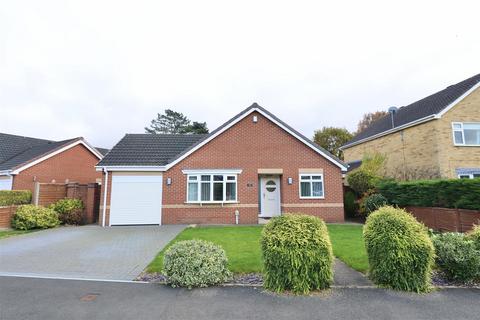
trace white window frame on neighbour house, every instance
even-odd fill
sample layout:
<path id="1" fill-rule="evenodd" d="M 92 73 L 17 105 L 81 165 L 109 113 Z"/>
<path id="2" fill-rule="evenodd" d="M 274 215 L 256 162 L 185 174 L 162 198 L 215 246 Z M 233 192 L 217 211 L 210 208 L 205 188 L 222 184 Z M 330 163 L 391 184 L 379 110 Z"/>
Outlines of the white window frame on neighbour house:
<path id="1" fill-rule="evenodd" d="M 300 174 L 299 175 L 299 195 L 300 199 L 324 199 L 325 197 L 325 189 L 324 178 L 322 173 L 302 173 Z M 313 186 L 314 183 L 321 183 L 321 188 L 322 192 L 321 195 L 313 195 L 314 191 Z M 308 183 L 309 185 L 309 195 L 302 195 L 302 183 Z"/>
<path id="2" fill-rule="evenodd" d="M 468 173 L 464 174 L 458 174 L 458 178 L 463 179 L 469 179 L 480 178 L 480 174 L 474 173 Z"/>
<path id="3" fill-rule="evenodd" d="M 480 122 L 452 122 L 452 131 L 453 141 L 455 146 L 480 146 L 480 136 L 477 144 L 470 144 L 466 143 L 465 138 L 465 125 L 469 126 L 471 126 L 469 125 L 478 126 L 479 132 L 478 134 L 480 135 Z M 459 134 L 458 138 L 462 138 L 460 143 L 457 139 L 456 134 Z"/>
<path id="4" fill-rule="evenodd" d="M 191 173 L 187 174 L 187 197 L 186 202 L 189 203 L 205 204 L 224 203 L 238 203 L 238 177 L 237 173 L 226 173 L 202 172 L 200 173 Z M 233 185 L 234 194 L 234 198 L 227 199 L 227 185 Z M 215 189 L 221 186 L 221 190 L 222 196 L 220 200 L 214 200 L 215 194 Z M 196 186 L 196 197 L 192 196 L 192 199 L 190 187 Z M 202 195 L 208 196 L 208 200 L 202 200 Z M 202 190 L 208 190 L 205 194 Z"/>

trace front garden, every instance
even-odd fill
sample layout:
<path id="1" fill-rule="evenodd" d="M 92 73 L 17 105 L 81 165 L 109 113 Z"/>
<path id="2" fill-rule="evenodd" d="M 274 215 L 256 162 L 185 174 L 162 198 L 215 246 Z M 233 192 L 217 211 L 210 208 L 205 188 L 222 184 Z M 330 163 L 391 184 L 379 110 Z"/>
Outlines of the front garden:
<path id="1" fill-rule="evenodd" d="M 167 249 L 177 242 L 185 240 L 201 239 L 209 241 L 221 246 L 227 254 L 229 270 L 235 273 L 261 273 L 263 265 L 260 243 L 263 226 L 208 226 L 204 227 L 188 228 L 182 232 L 164 248 L 150 264 L 147 269 L 147 272 L 154 273 L 162 273 L 163 258 Z M 328 224 L 327 226 L 332 244 L 334 255 L 351 267 L 362 272 L 366 272 L 368 268 L 368 262 L 362 236 L 362 225 L 344 224 Z"/>

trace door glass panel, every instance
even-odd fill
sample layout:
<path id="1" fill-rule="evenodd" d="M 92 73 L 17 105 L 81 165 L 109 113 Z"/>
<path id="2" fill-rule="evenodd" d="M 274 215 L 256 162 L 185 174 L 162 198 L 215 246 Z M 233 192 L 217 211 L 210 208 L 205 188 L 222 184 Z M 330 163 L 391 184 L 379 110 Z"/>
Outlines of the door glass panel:
<path id="1" fill-rule="evenodd" d="M 272 180 L 270 180 L 266 182 L 266 189 L 268 192 L 272 192 L 276 190 L 276 183 Z"/>

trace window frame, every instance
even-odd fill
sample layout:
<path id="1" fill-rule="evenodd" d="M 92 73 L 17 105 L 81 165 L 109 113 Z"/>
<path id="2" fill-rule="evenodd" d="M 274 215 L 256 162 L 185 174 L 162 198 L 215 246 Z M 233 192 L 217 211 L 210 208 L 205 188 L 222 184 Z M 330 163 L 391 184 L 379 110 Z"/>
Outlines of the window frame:
<path id="1" fill-rule="evenodd" d="M 300 172 L 298 181 L 299 194 L 299 198 L 302 199 L 325 199 L 325 186 L 324 177 L 323 173 L 301 173 Z M 313 182 L 321 182 L 322 186 L 322 196 L 313 196 Z M 304 182 L 309 182 L 310 186 L 310 196 L 302 196 L 302 192 L 301 183 Z M 302 176 L 310 176 L 310 180 L 302 180 Z M 322 178 L 318 180 L 316 180 L 312 178 L 314 176 L 319 176 Z"/>
<path id="2" fill-rule="evenodd" d="M 475 179 L 480 178 L 480 177 L 474 177 L 474 175 L 479 175 L 476 173 L 463 173 L 461 174 L 457 174 L 457 178 L 462 179 Z M 462 178 L 464 177 L 469 177 L 467 178 Z"/>
<path id="3" fill-rule="evenodd" d="M 193 204 L 213 204 L 234 203 L 238 203 L 238 173 L 218 173 L 214 171 L 209 172 L 189 173 L 186 174 L 186 203 Z M 223 189 L 222 200 L 214 200 L 214 184 L 220 184 L 221 182 Z M 227 183 L 233 183 L 235 186 L 235 200 L 226 200 L 227 194 Z M 197 183 L 197 200 L 189 200 L 189 187 L 190 183 Z M 206 201 L 201 199 L 202 191 L 202 184 L 207 184 L 208 182 L 210 189 L 210 200 Z M 223 181 L 215 181 L 213 176 L 223 176 Z M 202 181 L 201 178 L 203 176 L 210 176 L 210 181 Z M 196 181 L 190 181 L 190 177 L 196 177 Z M 228 179 L 228 177 L 234 177 L 234 179 Z"/>
<path id="4" fill-rule="evenodd" d="M 467 144 L 465 141 L 464 124 L 470 124 L 479 125 L 480 127 L 480 122 L 452 122 L 451 124 L 452 130 L 452 134 L 453 142 L 455 146 L 477 147 L 480 147 L 480 143 L 478 144 Z M 462 136 L 462 143 L 457 143 L 455 139 L 455 132 L 461 132 Z M 459 125 L 461 128 L 459 129 L 455 128 L 455 125 Z"/>

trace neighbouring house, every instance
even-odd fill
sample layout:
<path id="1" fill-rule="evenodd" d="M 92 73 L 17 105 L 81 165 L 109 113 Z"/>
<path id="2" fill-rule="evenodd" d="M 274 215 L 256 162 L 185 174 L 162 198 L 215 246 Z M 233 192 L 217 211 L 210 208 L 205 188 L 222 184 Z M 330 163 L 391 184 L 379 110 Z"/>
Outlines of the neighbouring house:
<path id="1" fill-rule="evenodd" d="M 358 166 L 365 154 L 378 152 L 387 155 L 385 167 L 386 175 L 404 180 L 427 178 L 473 178 L 480 177 L 480 73 L 418 101 L 398 109 L 391 107 L 389 115 L 375 122 L 342 147 L 344 154 L 344 161 L 352 165 L 352 167 Z"/>
<path id="2" fill-rule="evenodd" d="M 7 134 L 0 133 L 0 190 L 29 190 L 34 193 L 36 183 L 90 183 L 101 182 L 101 173 L 95 170 L 95 166 L 107 151 L 106 149 L 92 147 L 82 137 L 61 141 L 53 141 Z"/>
<path id="3" fill-rule="evenodd" d="M 99 221 L 103 225 L 172 224 L 257 224 L 260 218 L 270 218 L 286 212 L 312 214 L 330 222 L 340 222 L 344 220 L 342 174 L 347 169 L 344 163 L 299 133 L 259 105 L 254 104 L 209 134 L 205 135 L 185 134 L 128 134 L 97 164 L 97 169 L 104 172 Z"/>

